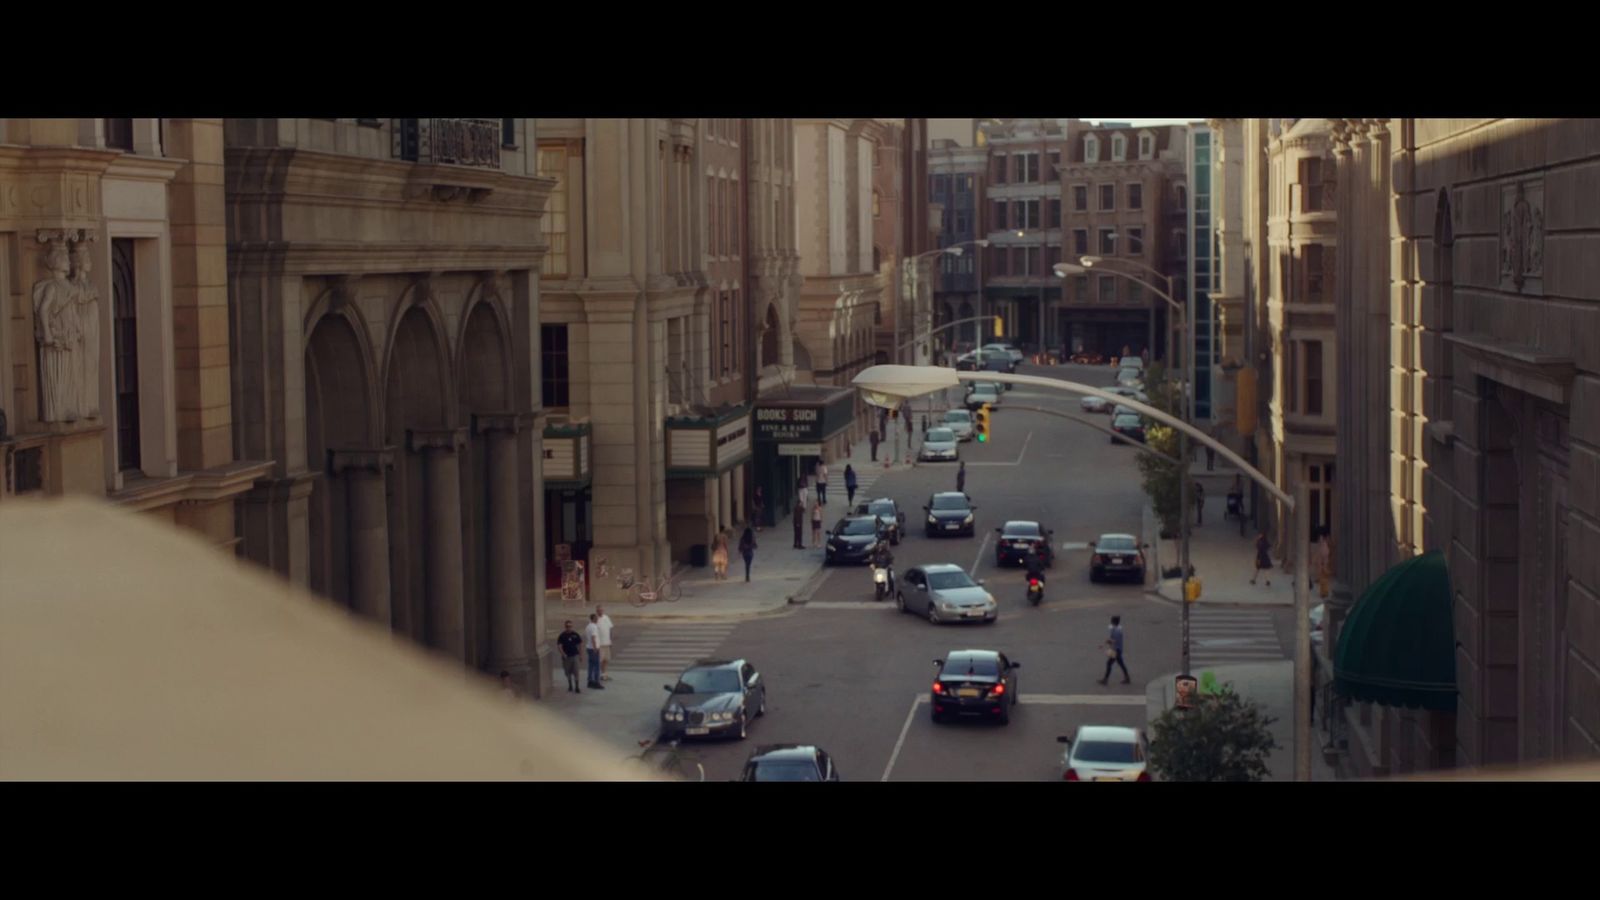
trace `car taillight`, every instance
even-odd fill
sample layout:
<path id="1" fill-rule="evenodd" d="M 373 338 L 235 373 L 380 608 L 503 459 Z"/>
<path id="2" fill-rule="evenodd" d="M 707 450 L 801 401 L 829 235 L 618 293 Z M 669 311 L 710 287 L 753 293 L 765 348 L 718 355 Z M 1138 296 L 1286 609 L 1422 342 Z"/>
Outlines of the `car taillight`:
<path id="1" fill-rule="evenodd" d="M 932 690 L 934 694 L 944 694 L 944 687 L 941 682 L 935 682 L 933 685 Z"/>
<path id="2" fill-rule="evenodd" d="M 1136 781 L 1143 782 L 1149 782 L 1152 780 L 1148 772 L 1141 772 L 1137 777 Z"/>
<path id="3" fill-rule="evenodd" d="M 1005 687 L 1003 683 L 995 684 L 991 689 L 991 692 L 996 695 L 1003 695 L 1005 692 Z"/>
<path id="4" fill-rule="evenodd" d="M 1103 555 L 1097 553 L 1092 555 L 1092 564 L 1101 564 L 1105 561 Z"/>
<path id="5" fill-rule="evenodd" d="M 1070 768 L 1065 772 L 1063 777 L 1065 781 L 1075 782 L 1080 780 L 1075 770 Z"/>
<path id="6" fill-rule="evenodd" d="M 1037 579 L 1029 579 L 1029 587 L 1034 588 L 1038 587 L 1040 583 Z"/>

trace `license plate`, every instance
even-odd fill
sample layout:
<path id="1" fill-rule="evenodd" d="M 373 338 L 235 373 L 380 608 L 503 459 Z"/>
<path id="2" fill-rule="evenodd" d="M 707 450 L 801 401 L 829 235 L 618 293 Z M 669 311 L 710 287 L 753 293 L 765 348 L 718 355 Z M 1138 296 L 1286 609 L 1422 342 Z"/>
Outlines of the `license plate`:
<path id="1" fill-rule="evenodd" d="M 945 526 L 946 530 L 957 530 L 961 527 L 957 524 L 951 523 L 953 524 L 946 524 Z"/>
<path id="2" fill-rule="evenodd" d="M 1011 546 L 1015 549 L 1025 550 L 1030 548 L 1032 546 L 1025 542 L 1014 542 Z"/>
<path id="3" fill-rule="evenodd" d="M 975 698 L 981 696 L 981 692 L 977 689 L 969 688 L 963 688 L 956 692 L 958 697 Z"/>
<path id="4" fill-rule="evenodd" d="M 983 617 L 985 613 L 981 610 L 971 610 L 963 613 L 964 616 L 971 618 Z"/>
<path id="5" fill-rule="evenodd" d="M 710 729 L 707 727 L 690 727 L 686 729 L 686 734 L 691 735 L 708 735 Z"/>
<path id="6" fill-rule="evenodd" d="M 1116 777 L 1110 777 L 1103 776 L 1092 779 L 1095 781 L 1100 781 L 1119 782 L 1123 779 Z"/>

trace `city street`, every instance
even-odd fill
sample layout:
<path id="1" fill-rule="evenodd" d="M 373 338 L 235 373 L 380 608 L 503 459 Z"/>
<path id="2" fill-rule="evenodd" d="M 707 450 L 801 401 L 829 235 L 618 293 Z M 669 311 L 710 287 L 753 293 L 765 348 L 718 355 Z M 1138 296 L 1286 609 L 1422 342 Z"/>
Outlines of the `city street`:
<path id="1" fill-rule="evenodd" d="M 743 622 L 648 626 L 616 646 L 616 665 L 626 669 L 630 656 L 679 647 L 681 664 L 706 656 L 744 656 L 755 663 L 769 687 L 768 714 L 752 724 L 749 740 L 695 744 L 710 780 L 732 780 L 756 745 L 791 742 L 815 742 L 833 755 L 846 780 L 1030 780 L 1059 778 L 1057 737 L 1085 724 L 1145 726 L 1147 682 L 1180 667 L 1180 609 L 1132 583 L 1089 583 L 1087 550 L 1060 550 L 1061 544 L 1086 543 L 1106 532 L 1140 533 L 1142 498 L 1134 450 L 1082 425 L 1034 412 L 1006 409 L 1007 404 L 1032 405 L 1077 413 L 1077 396 L 1020 387 L 1007 393 L 994 414 L 991 442 L 960 445 L 968 469 L 966 488 L 978 510 L 975 537 L 925 538 L 922 508 L 931 493 L 955 489 L 955 463 L 925 463 L 878 480 L 871 495 L 896 499 L 907 514 L 907 536 L 894 551 L 897 576 L 913 565 L 953 562 L 983 581 L 1000 605 L 997 623 L 932 625 L 921 617 L 897 614 L 892 602 L 873 603 L 868 567 L 834 567 L 805 607 L 789 615 Z M 927 699 L 937 657 L 964 648 L 1001 650 L 1018 663 L 1019 707 L 1005 728 L 982 722 L 932 723 Z M 1022 569 L 995 567 L 994 529 L 1008 519 L 1032 519 L 1053 529 L 1058 555 L 1040 608 L 1027 606 Z M 1122 684 L 1120 669 L 1101 687 L 1105 659 L 1100 647 L 1112 615 L 1122 615 L 1132 684 Z M 1110 382 L 1109 372 L 1097 367 L 1021 368 L 1095 385 Z M 1280 635 L 1292 620 L 1281 614 Z"/>

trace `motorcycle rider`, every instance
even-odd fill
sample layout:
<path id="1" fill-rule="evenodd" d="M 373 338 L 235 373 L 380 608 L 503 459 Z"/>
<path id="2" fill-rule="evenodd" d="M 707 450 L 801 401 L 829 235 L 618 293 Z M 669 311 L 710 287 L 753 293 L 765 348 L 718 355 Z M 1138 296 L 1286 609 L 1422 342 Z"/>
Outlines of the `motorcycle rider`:
<path id="1" fill-rule="evenodd" d="M 1036 548 L 1031 548 L 1025 558 L 1025 566 L 1029 580 L 1038 579 L 1042 588 L 1045 582 L 1044 567 L 1043 559 Z"/>
<path id="2" fill-rule="evenodd" d="M 893 566 L 894 557 L 890 549 L 887 537 L 880 529 L 879 539 L 872 558 L 872 566 L 886 570 L 888 579 L 887 595 L 892 597 L 895 591 L 896 581 Z"/>

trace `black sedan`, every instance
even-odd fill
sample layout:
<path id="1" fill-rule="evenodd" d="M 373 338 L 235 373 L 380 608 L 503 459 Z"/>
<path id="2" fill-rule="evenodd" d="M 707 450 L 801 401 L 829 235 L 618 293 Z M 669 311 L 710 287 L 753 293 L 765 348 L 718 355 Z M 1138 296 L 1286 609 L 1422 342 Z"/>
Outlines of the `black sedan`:
<path id="1" fill-rule="evenodd" d="M 864 563 L 870 560 L 880 541 L 886 539 L 883 527 L 878 517 L 874 515 L 856 515 L 842 518 L 827 535 L 825 555 L 825 564 L 846 563 Z"/>
<path id="2" fill-rule="evenodd" d="M 962 650 L 950 652 L 946 658 L 933 661 L 938 670 L 931 692 L 932 721 L 939 723 L 950 717 L 975 716 L 1007 724 L 1018 697 L 1016 671 L 1022 664 L 1009 660 L 1003 653 L 989 650 Z"/>
<path id="3" fill-rule="evenodd" d="M 929 503 L 923 507 L 926 514 L 925 531 L 927 536 L 955 534 L 970 536 L 975 534 L 975 506 L 971 504 L 970 497 L 960 492 L 942 492 L 931 495 Z"/>
<path id="4" fill-rule="evenodd" d="M 892 545 L 898 545 L 903 534 L 905 515 L 898 507 L 896 501 L 891 498 L 877 498 L 857 505 L 856 515 L 872 515 L 877 517 L 880 529 L 888 538 Z"/>
<path id="5" fill-rule="evenodd" d="M 728 660 L 702 660 L 687 668 L 680 676 L 676 685 L 663 685 L 670 695 L 661 711 L 661 735 L 667 740 L 716 735 L 731 735 L 741 740 L 746 738 L 749 720 L 764 715 L 766 707 L 766 686 L 752 664 L 743 659 Z"/>
<path id="6" fill-rule="evenodd" d="M 838 782 L 840 777 L 831 757 L 823 750 L 815 745 L 779 744 L 760 747 L 747 760 L 740 780 L 748 782 Z"/>
<path id="7" fill-rule="evenodd" d="M 1090 562 L 1090 580 L 1097 583 L 1112 575 L 1128 577 L 1140 583 L 1145 581 L 1145 558 L 1141 546 L 1133 536 L 1128 534 L 1104 534 L 1089 546 L 1094 551 Z"/>
<path id="8" fill-rule="evenodd" d="M 1146 438 L 1144 426 L 1139 415 L 1132 413 L 1126 413 L 1121 415 L 1114 416 L 1111 427 L 1118 434 L 1110 438 L 1111 443 L 1125 442 L 1125 439 L 1144 444 Z"/>
<path id="9" fill-rule="evenodd" d="M 1024 564 L 1029 551 L 1036 552 L 1046 567 L 1053 567 L 1053 551 L 1051 545 L 1052 530 L 1044 528 L 1038 521 L 1007 521 L 1004 526 L 994 529 L 999 536 L 996 548 L 996 566 L 1004 566 L 1012 562 Z"/>

